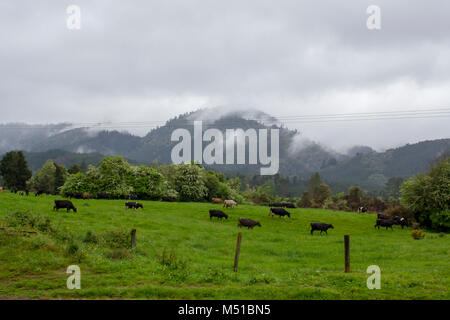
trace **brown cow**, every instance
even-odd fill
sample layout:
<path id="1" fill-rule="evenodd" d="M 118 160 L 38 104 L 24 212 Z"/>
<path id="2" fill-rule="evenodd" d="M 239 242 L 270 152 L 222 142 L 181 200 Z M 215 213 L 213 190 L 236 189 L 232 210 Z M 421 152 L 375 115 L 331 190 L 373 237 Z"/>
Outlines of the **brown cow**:
<path id="1" fill-rule="evenodd" d="M 223 199 L 219 198 L 212 198 L 212 203 L 217 204 L 222 204 L 224 202 Z"/>

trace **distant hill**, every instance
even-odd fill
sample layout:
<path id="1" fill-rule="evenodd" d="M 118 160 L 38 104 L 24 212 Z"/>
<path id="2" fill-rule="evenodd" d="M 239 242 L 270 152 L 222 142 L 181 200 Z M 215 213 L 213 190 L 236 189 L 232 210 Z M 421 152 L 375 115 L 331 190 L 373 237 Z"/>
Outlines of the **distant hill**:
<path id="1" fill-rule="evenodd" d="M 97 153 L 88 153 L 82 154 L 69 152 L 64 150 L 51 150 L 43 152 L 23 152 L 31 169 L 34 172 L 40 168 L 46 161 L 50 159 L 59 165 L 63 165 L 68 168 L 74 165 L 80 166 L 84 161 L 88 165 L 97 165 L 104 157 L 104 155 Z"/>
<path id="2" fill-rule="evenodd" d="M 378 190 L 382 189 L 389 178 L 396 177 L 401 177 L 406 178 L 421 172 L 425 172 L 436 159 L 450 154 L 450 139 L 439 139 L 441 140 L 425 141 L 414 144 L 409 144 L 395 149 L 391 149 L 384 152 L 373 152 L 365 154 L 359 154 L 349 159 L 341 161 L 335 166 L 320 171 L 321 176 L 328 182 L 332 184 L 338 184 L 343 187 L 358 184 L 362 187 L 369 190 Z"/>
<path id="3" fill-rule="evenodd" d="M 125 132 L 96 130 L 85 128 L 74 128 L 71 124 L 41 125 L 12 124 L 0 125 L 0 154 L 13 150 L 24 150 L 33 170 L 37 169 L 49 158 L 68 167 L 74 164 L 80 164 L 83 160 L 88 164 L 96 164 L 106 155 L 121 155 L 134 164 L 167 163 L 171 163 L 171 150 L 178 142 L 170 141 L 172 132 L 178 128 L 187 129 L 193 138 L 193 120 L 203 120 L 203 130 L 213 127 L 223 132 L 227 129 L 264 129 L 278 128 L 280 132 L 280 160 L 279 173 L 284 176 L 297 176 L 303 181 L 308 179 L 314 172 L 319 172 L 334 191 L 345 191 L 350 185 L 358 184 L 368 190 L 382 190 L 390 177 L 407 177 L 426 170 L 435 159 L 450 152 L 450 139 L 426 141 L 381 152 L 377 152 L 367 146 L 356 146 L 349 149 L 346 154 L 341 154 L 304 137 L 295 130 L 286 129 L 276 118 L 262 112 L 253 110 L 225 112 L 218 108 L 195 111 L 181 115 L 169 120 L 163 125 L 150 131 L 146 136 L 140 137 Z M 207 167 L 219 171 L 235 174 L 259 174 L 260 165 L 213 165 Z M 204 142 L 204 147 L 209 143 Z"/>

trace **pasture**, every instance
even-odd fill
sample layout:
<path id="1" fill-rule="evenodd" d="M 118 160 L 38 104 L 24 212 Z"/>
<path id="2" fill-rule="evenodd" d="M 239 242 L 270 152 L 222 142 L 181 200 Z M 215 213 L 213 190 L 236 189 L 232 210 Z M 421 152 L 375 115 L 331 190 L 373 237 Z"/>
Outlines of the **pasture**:
<path id="1" fill-rule="evenodd" d="M 428 232 L 423 240 L 414 240 L 411 236 L 411 228 L 394 227 L 394 231 L 374 228 L 376 215 L 315 209 L 286 209 L 292 214 L 290 218 L 268 217 L 269 207 L 241 205 L 235 208 L 222 208 L 219 204 L 197 203 L 172 203 L 152 201 L 138 201 L 144 205 L 144 210 L 125 210 L 125 200 L 72 200 L 79 212 L 52 211 L 54 199 L 64 199 L 58 196 L 27 197 L 4 192 L 0 194 L 0 224 L 4 227 L 0 232 L 0 298 L 129 299 L 449 299 L 450 275 L 449 236 Z M 8 233 L 6 222 L 15 211 L 29 211 L 50 218 L 51 225 L 59 230 L 59 235 L 66 233 L 78 244 L 78 257 L 68 254 L 66 238 L 39 231 L 35 234 Z M 135 227 L 137 231 L 137 247 L 115 255 L 112 248 L 85 240 L 87 232 L 100 235 L 119 228 L 129 231 Z M 72 263 L 81 267 L 81 290 L 66 289 L 66 269 Z M 366 268 L 371 265 L 378 265 L 381 269 L 381 290 L 368 290 Z M 344 234 L 350 234 L 350 251 L 351 273 L 344 273 Z M 327 235 L 316 232 L 310 236 L 310 222 L 323 222 L 333 224 Z M 232 271 L 238 231 L 243 233 L 238 272 Z M 251 230 L 236 227 L 240 217 L 259 221 L 262 226 Z M 209 219 L 208 209 L 221 209 L 229 215 L 229 220 Z"/>

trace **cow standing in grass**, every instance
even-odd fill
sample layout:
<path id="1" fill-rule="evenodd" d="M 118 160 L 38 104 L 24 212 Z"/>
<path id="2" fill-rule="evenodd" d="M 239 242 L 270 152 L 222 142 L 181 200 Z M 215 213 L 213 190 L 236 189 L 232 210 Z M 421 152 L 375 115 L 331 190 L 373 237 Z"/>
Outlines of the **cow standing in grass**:
<path id="1" fill-rule="evenodd" d="M 256 226 L 262 227 L 260 226 L 262 225 L 258 222 L 250 219 L 239 218 L 238 228 L 239 227 L 247 227 L 248 229 L 252 229 Z"/>
<path id="2" fill-rule="evenodd" d="M 143 205 L 139 203 L 135 202 L 126 202 L 125 205 L 126 209 L 132 209 L 137 210 L 138 208 L 142 208 L 143 210 Z"/>
<path id="3" fill-rule="evenodd" d="M 53 209 L 54 210 L 58 211 L 60 209 L 67 209 L 67 213 L 68 212 L 71 210 L 73 210 L 73 212 L 77 212 L 77 210 L 74 206 L 72 202 L 68 200 L 55 200 L 55 205 Z"/>
<path id="4" fill-rule="evenodd" d="M 228 215 L 223 212 L 219 210 L 209 210 L 210 219 L 211 221 L 212 217 L 218 217 L 216 218 L 221 219 L 223 218 L 228 219 Z"/>
<path id="5" fill-rule="evenodd" d="M 321 235 L 323 231 L 324 232 L 327 234 L 327 230 L 331 228 L 334 229 L 333 225 L 332 224 L 320 223 L 314 223 L 314 222 L 310 224 L 311 226 L 311 230 L 310 232 L 312 236 L 314 234 L 312 233 L 316 230 L 320 231 L 320 233 Z"/>
<path id="6" fill-rule="evenodd" d="M 374 227 L 379 229 L 381 225 L 381 227 L 385 227 L 386 229 L 391 228 L 392 231 L 393 229 L 393 227 L 391 227 L 395 224 L 394 220 L 388 219 L 377 219 Z"/>
<path id="7" fill-rule="evenodd" d="M 224 200 L 220 198 L 212 198 L 212 203 L 216 204 L 220 204 L 224 203 Z"/>
<path id="8" fill-rule="evenodd" d="M 281 218 L 283 215 L 285 219 L 287 215 L 290 219 L 290 213 L 283 208 L 270 208 L 269 215 L 270 216 L 271 214 L 273 218 L 274 215 L 278 215 Z"/>
<path id="9" fill-rule="evenodd" d="M 238 205 L 237 202 L 236 202 L 233 200 L 225 200 L 224 203 L 223 207 L 228 207 L 226 208 L 230 207 L 232 208 Z"/>

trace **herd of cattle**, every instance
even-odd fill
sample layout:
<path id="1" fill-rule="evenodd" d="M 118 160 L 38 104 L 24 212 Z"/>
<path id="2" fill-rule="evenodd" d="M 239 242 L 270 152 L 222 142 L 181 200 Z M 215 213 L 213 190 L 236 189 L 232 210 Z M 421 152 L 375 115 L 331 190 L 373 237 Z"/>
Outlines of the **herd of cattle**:
<path id="1" fill-rule="evenodd" d="M 376 221 L 375 228 L 385 227 L 387 231 L 388 227 L 393 231 L 393 225 L 399 225 L 403 228 L 409 226 L 407 218 L 398 216 L 392 217 L 379 213 L 378 212 Z M 270 204 L 269 216 L 287 217 L 291 218 L 291 214 L 284 208 L 295 208 L 295 204 L 284 202 Z M 55 200 L 53 210 L 66 209 L 68 213 L 71 210 L 77 213 L 77 209 L 70 200 Z M 315 231 L 325 232 L 327 234 L 327 229 L 334 229 L 333 225 L 324 223 L 313 222 L 310 224 L 311 228 L 311 235 Z M 260 222 L 245 218 L 239 218 L 238 226 L 252 229 L 256 226 L 262 227 L 261 226 Z M 238 206 L 237 202 L 233 200 L 223 200 L 220 198 L 212 198 L 212 204 L 223 204 L 223 208 L 233 208 Z M 85 199 L 93 199 L 92 194 L 77 192 L 78 193 L 67 192 L 64 196 L 68 198 Z M 211 209 L 209 212 L 210 220 L 214 217 L 221 219 L 228 219 L 229 216 L 221 210 Z M 143 209 L 143 204 L 136 202 L 125 202 L 125 209 L 132 209 L 136 210 L 140 208 Z M 112 199 L 107 193 L 98 193 L 95 198 L 100 199 Z M 18 193 L 22 196 L 26 194 L 28 197 L 29 193 L 28 189 L 24 191 L 10 190 L 14 193 Z M 139 198 L 134 195 L 130 195 L 124 198 L 131 200 L 136 200 Z M 358 208 L 358 212 L 367 212 L 367 208 L 362 207 Z M 39 196 L 45 192 L 37 191 L 34 196 Z M 167 197 L 161 201 L 173 201 L 173 199 Z"/>

